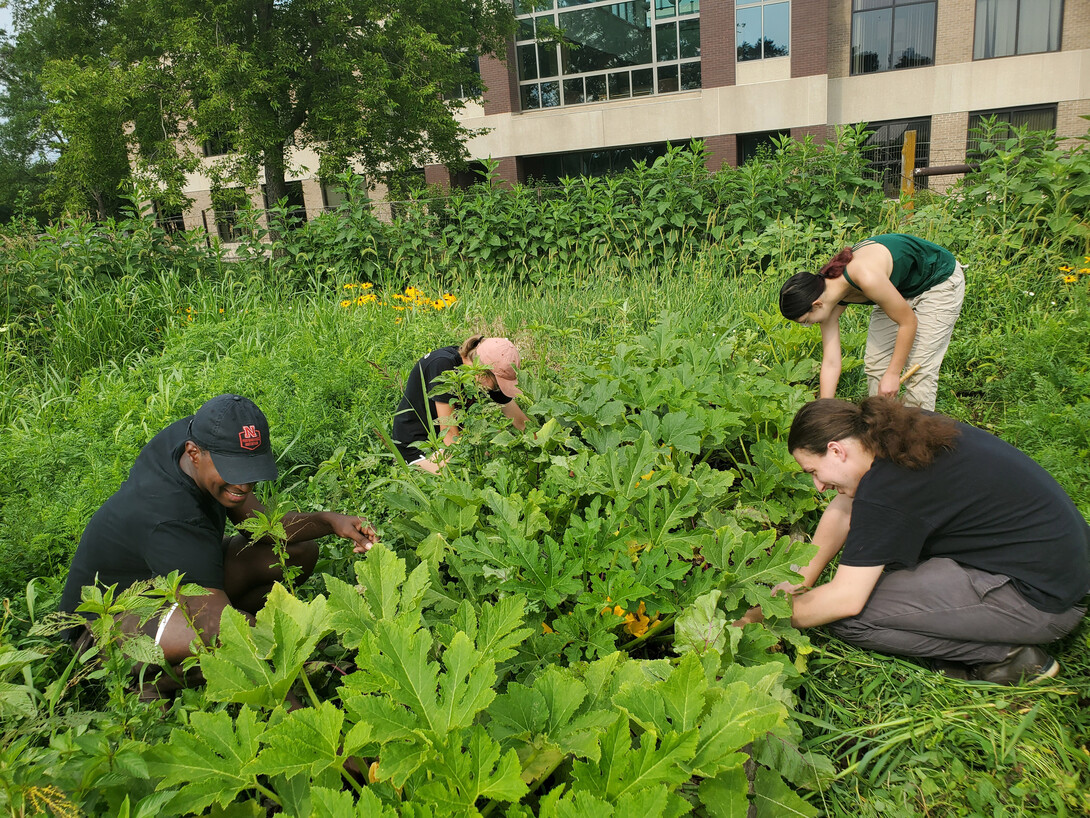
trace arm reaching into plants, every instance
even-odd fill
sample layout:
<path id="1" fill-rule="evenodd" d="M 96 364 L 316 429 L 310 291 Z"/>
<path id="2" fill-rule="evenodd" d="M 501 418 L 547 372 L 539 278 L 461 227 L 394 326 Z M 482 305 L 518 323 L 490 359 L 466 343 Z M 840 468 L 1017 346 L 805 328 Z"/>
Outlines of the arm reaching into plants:
<path id="1" fill-rule="evenodd" d="M 286 535 L 286 543 L 290 545 L 320 538 L 331 534 L 353 541 L 355 553 L 366 553 L 377 541 L 377 534 L 365 518 L 328 511 L 306 513 L 302 512 L 286 512 L 281 519 Z M 264 505 L 251 494 L 240 508 L 228 509 L 228 516 L 236 525 L 254 516 L 255 512 L 266 513 Z M 271 541 L 267 536 L 254 543 L 265 545 Z"/>
<path id="2" fill-rule="evenodd" d="M 819 398 L 834 398 L 842 369 L 842 351 L 839 327 L 839 320 L 845 308 L 843 305 L 837 305 L 826 320 L 822 321 L 820 325 L 822 344 L 822 360 L 819 378 Z"/>
<path id="3" fill-rule="evenodd" d="M 898 327 L 893 351 L 886 369 L 879 382 L 878 395 L 896 397 L 900 387 L 900 375 L 906 365 L 915 340 L 918 322 L 912 307 L 891 281 L 889 276 L 892 269 L 892 258 L 884 248 L 879 247 L 885 257 L 877 252 L 863 254 L 863 249 L 847 268 L 849 275 L 866 297 L 877 305 Z"/>
<path id="4" fill-rule="evenodd" d="M 516 429 L 520 431 L 525 430 L 528 419 L 525 413 L 518 405 L 516 401 L 512 400 L 506 404 L 502 405 L 501 410 L 504 415 L 511 420 Z"/>
<path id="5" fill-rule="evenodd" d="M 831 581 L 814 589 L 793 596 L 792 624 L 798 628 L 813 627 L 856 615 L 862 610 L 884 570 L 884 565 L 866 567 L 840 566 Z"/>

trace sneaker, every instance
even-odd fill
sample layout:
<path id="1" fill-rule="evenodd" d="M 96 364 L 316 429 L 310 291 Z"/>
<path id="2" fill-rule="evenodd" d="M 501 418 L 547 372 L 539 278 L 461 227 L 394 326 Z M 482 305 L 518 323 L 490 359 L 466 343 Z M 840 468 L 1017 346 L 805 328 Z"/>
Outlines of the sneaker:
<path id="1" fill-rule="evenodd" d="M 977 680 L 1002 685 L 1030 684 L 1058 675 L 1059 666 L 1056 660 L 1038 646 L 1026 645 L 1011 648 L 1006 658 L 1002 662 L 978 665 L 972 677 Z"/>

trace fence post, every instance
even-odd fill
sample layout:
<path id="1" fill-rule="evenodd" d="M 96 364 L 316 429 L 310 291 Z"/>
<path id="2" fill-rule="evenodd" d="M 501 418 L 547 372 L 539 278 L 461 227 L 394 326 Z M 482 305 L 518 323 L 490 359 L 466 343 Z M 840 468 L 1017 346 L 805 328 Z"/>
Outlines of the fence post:
<path id="1" fill-rule="evenodd" d="M 912 209 L 912 202 L 915 190 L 914 178 L 916 145 L 916 130 L 909 130 L 904 133 L 902 152 L 901 181 L 901 197 L 907 199 L 906 205 L 907 209 Z"/>

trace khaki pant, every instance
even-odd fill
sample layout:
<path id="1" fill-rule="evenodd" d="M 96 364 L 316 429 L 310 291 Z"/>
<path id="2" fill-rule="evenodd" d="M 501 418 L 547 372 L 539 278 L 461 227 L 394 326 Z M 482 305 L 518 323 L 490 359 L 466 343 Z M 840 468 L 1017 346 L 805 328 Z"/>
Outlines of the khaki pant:
<path id="1" fill-rule="evenodd" d="M 908 301 L 916 315 L 918 323 L 915 339 L 906 364 L 906 370 L 919 363 L 921 368 L 905 384 L 904 404 L 931 410 L 935 408 L 939 370 L 949 345 L 955 323 L 959 317 L 964 297 L 965 279 L 962 264 L 956 263 L 954 271 L 948 279 Z M 898 324 L 891 319 L 878 307 L 874 307 L 870 320 L 864 362 L 870 396 L 877 394 L 879 382 L 886 371 L 895 346 Z"/>

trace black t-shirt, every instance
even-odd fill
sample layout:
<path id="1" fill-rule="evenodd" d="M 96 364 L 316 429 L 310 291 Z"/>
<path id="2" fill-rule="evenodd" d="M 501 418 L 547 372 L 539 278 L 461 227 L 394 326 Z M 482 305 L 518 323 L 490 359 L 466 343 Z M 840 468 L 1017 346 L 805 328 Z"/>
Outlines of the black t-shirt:
<path id="1" fill-rule="evenodd" d="M 117 584 L 119 592 L 136 581 L 164 576 L 174 570 L 185 572 L 185 581 L 213 589 L 224 588 L 223 550 L 222 543 L 226 522 L 226 508 L 201 490 L 179 465 L 192 417 L 183 418 L 158 433 L 140 452 L 125 482 L 90 519 L 74 555 L 59 608 L 70 613 L 79 605 L 81 587 L 95 583 L 96 574 L 101 585 Z"/>
<path id="2" fill-rule="evenodd" d="M 451 404 L 455 397 L 450 393 L 443 393 L 428 397 L 428 393 L 435 387 L 437 378 L 442 374 L 453 370 L 463 363 L 458 346 L 447 346 L 432 351 L 417 361 L 412 368 L 407 379 L 405 390 L 394 417 L 392 432 L 392 439 L 404 459 L 411 463 L 424 455 L 414 444 L 427 440 L 430 436 L 428 431 L 429 421 L 435 435 L 443 437 L 437 419 L 436 402 Z M 496 389 L 488 393 L 493 401 L 502 405 L 510 402 L 511 398 Z"/>
<path id="3" fill-rule="evenodd" d="M 878 458 L 860 481 L 852 508 L 850 530 L 839 561 L 842 565 L 910 568 L 931 557 L 948 557 L 963 565 L 1011 577 L 1015 586 L 1033 606 L 1045 612 L 1060 613 L 1075 605 L 1090 589 L 1090 527 L 1062 488 L 1042 467 L 1016 448 L 981 430 L 961 423 L 955 449 L 940 454 L 927 469 L 911 470 Z"/>

